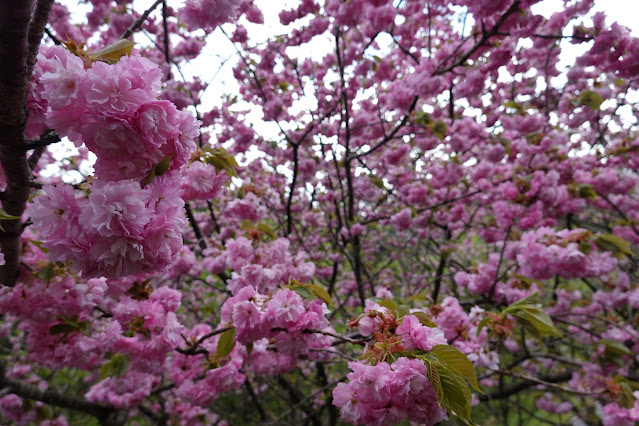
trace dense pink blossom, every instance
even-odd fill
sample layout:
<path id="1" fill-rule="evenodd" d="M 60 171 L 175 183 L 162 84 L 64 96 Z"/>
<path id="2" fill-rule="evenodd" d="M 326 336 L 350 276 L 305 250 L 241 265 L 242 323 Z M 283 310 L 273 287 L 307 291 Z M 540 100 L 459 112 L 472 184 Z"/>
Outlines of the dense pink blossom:
<path id="1" fill-rule="evenodd" d="M 413 315 L 408 315 L 402 318 L 402 325 L 396 328 L 396 333 L 402 337 L 403 341 L 403 346 L 407 349 L 420 349 L 425 351 L 429 351 L 436 345 L 448 343 L 443 332 L 437 328 L 432 328 L 422 325 L 417 317 Z"/>

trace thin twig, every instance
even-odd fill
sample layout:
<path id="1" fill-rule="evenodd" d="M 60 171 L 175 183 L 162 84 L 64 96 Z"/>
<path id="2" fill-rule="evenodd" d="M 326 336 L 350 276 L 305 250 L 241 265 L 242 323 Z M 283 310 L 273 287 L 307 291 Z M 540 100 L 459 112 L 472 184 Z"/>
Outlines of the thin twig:
<path id="1" fill-rule="evenodd" d="M 129 37 L 138 29 L 139 29 L 144 22 L 148 17 L 152 11 L 156 9 L 164 0 L 156 0 L 156 2 L 147 9 L 121 36 L 120 39 L 125 39 Z"/>

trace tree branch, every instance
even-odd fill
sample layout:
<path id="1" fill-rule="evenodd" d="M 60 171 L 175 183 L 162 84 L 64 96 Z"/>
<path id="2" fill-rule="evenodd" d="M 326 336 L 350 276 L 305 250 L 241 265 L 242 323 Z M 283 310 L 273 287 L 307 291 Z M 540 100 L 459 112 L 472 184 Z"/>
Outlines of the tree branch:
<path id="1" fill-rule="evenodd" d="M 0 388 L 6 389 L 11 393 L 15 394 L 23 398 L 39 401 L 47 404 L 72 410 L 86 413 L 98 418 L 103 425 L 119 425 L 123 424 L 122 416 L 119 411 L 114 408 L 91 402 L 79 397 L 60 393 L 55 390 L 50 388 L 43 390 L 36 386 L 28 384 L 14 378 L 6 377 L 5 365 L 0 365 Z"/>
<path id="2" fill-rule="evenodd" d="M 151 5 L 122 35 L 119 39 L 125 39 L 131 36 L 135 31 L 141 27 L 144 22 L 148 17 L 152 11 L 156 9 L 159 5 L 163 3 L 163 0 L 156 0 L 156 2 Z"/>
<path id="3" fill-rule="evenodd" d="M 53 0 L 38 0 L 35 7 L 31 21 L 29 25 L 28 36 L 27 79 L 30 81 L 33 70 L 36 62 L 40 44 L 44 33 L 46 24 L 54 2 Z"/>
<path id="4" fill-rule="evenodd" d="M 35 29 L 29 34 L 32 0 L 18 0 L 11 2 L 0 2 L 0 77 L 0 151 L 0 161 L 8 183 L 2 199 L 2 207 L 9 214 L 21 217 L 26 207 L 26 203 L 30 194 L 32 177 L 24 148 L 24 131 L 27 119 L 26 97 L 30 74 L 27 59 L 30 43 L 36 38 Z M 0 284 L 13 285 L 17 278 L 20 262 L 22 223 L 18 220 L 9 220 L 0 222 L 5 231 L 0 233 L 0 246 L 5 257 L 6 264 L 0 268 Z"/>
<path id="5" fill-rule="evenodd" d="M 542 384 L 543 385 L 547 385 L 559 383 L 571 380 L 573 372 L 571 371 L 567 371 L 551 376 L 541 376 L 533 381 L 529 380 L 522 381 L 491 393 L 479 395 L 480 401 L 486 401 L 498 399 L 504 399 L 529 388 L 535 386 Z M 507 372 L 501 371 L 502 374 L 510 374 Z M 527 375 L 524 379 L 528 379 Z"/>

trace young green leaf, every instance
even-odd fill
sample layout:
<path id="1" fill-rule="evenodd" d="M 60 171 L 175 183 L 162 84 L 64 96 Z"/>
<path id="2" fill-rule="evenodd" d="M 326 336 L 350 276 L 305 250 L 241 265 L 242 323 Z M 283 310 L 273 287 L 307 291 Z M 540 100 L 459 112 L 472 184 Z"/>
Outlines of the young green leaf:
<path id="1" fill-rule="evenodd" d="M 233 327 L 221 334 L 218 342 L 216 354 L 216 359 L 221 359 L 230 354 L 235 347 L 235 343 L 236 329 Z"/>
<path id="2" fill-rule="evenodd" d="M 446 124 L 442 121 L 438 119 L 433 125 L 431 129 L 434 136 L 441 140 L 442 140 L 446 137 L 448 133 L 448 129 Z"/>
<path id="3" fill-rule="evenodd" d="M 530 324 L 540 335 L 561 336 L 561 332 L 555 327 L 553 322 L 549 315 L 542 311 L 539 307 L 532 305 L 524 305 L 510 314 Z"/>
<path id="4" fill-rule="evenodd" d="M 607 339 L 603 339 L 598 342 L 605 345 L 605 349 L 604 353 L 606 357 L 617 357 L 625 355 L 630 355 L 632 352 L 628 347 L 621 342 L 615 340 Z"/>
<path id="5" fill-rule="evenodd" d="M 432 125 L 433 121 L 432 117 L 427 113 L 423 111 L 420 110 L 415 113 L 415 122 L 420 125 L 426 127 L 428 127 Z"/>
<path id="6" fill-rule="evenodd" d="M 471 392 L 463 376 L 456 372 L 442 365 L 436 365 L 437 371 L 439 375 L 443 396 L 441 403 L 449 412 L 452 411 L 459 418 L 467 424 L 472 425 L 471 414 Z"/>
<path id="7" fill-rule="evenodd" d="M 270 226 L 262 222 L 261 222 L 257 224 L 257 229 L 267 235 L 272 239 L 274 240 L 278 237 Z"/>
<path id="8" fill-rule="evenodd" d="M 40 270 L 34 274 L 39 279 L 48 283 L 54 278 L 55 274 L 55 272 L 53 264 L 50 264 L 50 265 Z"/>
<path id="9" fill-rule="evenodd" d="M 327 305 L 334 306 L 333 302 L 328 292 L 322 287 L 316 284 L 307 283 L 309 284 L 302 284 L 302 286 L 310 290 L 312 294 L 319 298 L 323 301 L 327 303 Z"/>
<path id="10" fill-rule="evenodd" d="M 106 59 L 117 62 L 122 56 L 131 54 L 135 43 L 126 39 L 122 39 L 117 41 L 106 47 L 99 52 L 97 56 Z"/>
<path id="11" fill-rule="evenodd" d="M 8 214 L 4 209 L 0 208 L 0 220 L 18 220 L 21 218 L 18 216 L 16 216 Z M 0 231 L 4 232 L 4 228 L 0 225 Z"/>
<path id="12" fill-rule="evenodd" d="M 538 303 L 538 292 L 535 291 L 529 295 L 513 303 L 506 308 L 501 312 L 505 313 L 509 313 L 523 305 L 533 305 L 537 303 Z"/>
<path id="13" fill-rule="evenodd" d="M 163 159 L 156 165 L 154 169 L 155 171 L 155 176 L 160 176 L 164 174 L 169 170 L 172 158 L 173 158 L 174 154 L 171 154 Z"/>
<path id="14" fill-rule="evenodd" d="M 436 395 L 437 395 L 438 401 L 442 401 L 443 397 L 443 394 L 441 386 L 439 374 L 437 370 L 433 364 L 429 362 L 426 363 L 427 368 L 427 372 L 429 381 Z"/>
<path id="15" fill-rule="evenodd" d="M 397 313 L 397 318 L 401 318 L 409 314 L 410 312 L 409 306 L 401 304 L 400 304 L 397 309 L 396 311 Z"/>
<path id="16" fill-rule="evenodd" d="M 237 177 L 237 173 L 235 169 L 239 166 L 232 154 L 222 147 L 212 148 L 209 144 L 201 150 L 204 152 L 203 161 L 214 166 L 218 172 L 224 169 L 230 176 Z"/>
<path id="17" fill-rule="evenodd" d="M 632 256 L 633 255 L 630 244 L 627 240 L 617 235 L 608 233 L 606 234 L 600 234 L 595 237 L 594 242 L 600 249 L 612 252 L 615 256 L 621 258 L 624 254 Z"/>
<path id="18" fill-rule="evenodd" d="M 65 323 L 59 323 L 54 325 L 49 328 L 49 334 L 52 335 L 68 334 L 72 334 L 82 331 L 77 325 Z"/>
<path id="19" fill-rule="evenodd" d="M 448 368 L 461 374 L 471 385 L 478 392 L 483 393 L 478 383 L 474 366 L 467 356 L 451 345 L 435 345 L 431 351 L 438 359 L 440 363 Z"/>
<path id="20" fill-rule="evenodd" d="M 311 299 L 313 296 L 311 290 L 303 286 L 296 286 L 292 288 L 292 290 L 299 294 L 303 299 Z"/>
<path id="21" fill-rule="evenodd" d="M 114 377 L 121 378 L 128 371 L 130 358 L 126 355 L 118 353 L 115 353 L 109 361 L 102 365 L 99 376 L 100 380 L 103 380 L 109 377 Z"/>
<path id="22" fill-rule="evenodd" d="M 598 93 L 591 90 L 581 92 L 580 99 L 580 103 L 586 106 L 591 109 L 595 110 L 599 110 L 601 105 L 605 99 Z"/>
<path id="23" fill-rule="evenodd" d="M 410 315 L 412 315 L 416 316 L 419 320 L 421 324 L 425 325 L 425 326 L 433 328 L 437 326 L 427 314 L 423 312 L 415 312 Z"/>
<path id="24" fill-rule="evenodd" d="M 391 311 L 396 311 L 398 308 L 398 304 L 391 300 L 387 299 L 379 302 L 378 305 L 379 305 L 388 309 Z"/>
<path id="25" fill-rule="evenodd" d="M 7 213 L 4 209 L 0 208 L 0 220 L 18 220 L 21 218 L 18 216 L 12 215 Z"/>

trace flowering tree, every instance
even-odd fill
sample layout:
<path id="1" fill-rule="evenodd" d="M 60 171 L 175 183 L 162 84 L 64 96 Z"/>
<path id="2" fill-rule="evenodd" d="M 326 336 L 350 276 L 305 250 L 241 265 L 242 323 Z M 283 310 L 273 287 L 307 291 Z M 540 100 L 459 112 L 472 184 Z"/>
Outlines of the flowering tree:
<path id="1" fill-rule="evenodd" d="M 625 28 L 592 11 L 593 0 L 564 0 L 564 7 L 546 18 L 536 12 L 536 0 L 324 0 L 303 0 L 278 15 L 287 32 L 256 44 L 248 31 L 261 31 L 263 13 L 249 0 L 190 0 L 177 4 L 158 0 L 143 9 L 126 0 L 90 0 L 84 22 L 72 24 L 67 6 L 47 0 L 0 3 L 0 63 L 1 261 L 0 420 L 17 424 L 241 424 L 265 422 L 303 424 L 394 424 L 404 420 L 427 425 L 455 419 L 467 424 L 581 423 L 630 426 L 638 421 L 639 283 L 636 246 L 639 242 L 637 106 L 639 43 Z M 222 39 L 235 49 L 233 74 L 240 87 L 214 105 L 201 102 L 214 71 L 205 66 L 197 78 L 186 78 L 183 68 L 199 57 L 205 44 Z M 55 145 L 63 139 L 76 144 L 78 155 L 56 161 Z M 564 69 L 562 51 L 574 47 L 581 53 Z"/>

